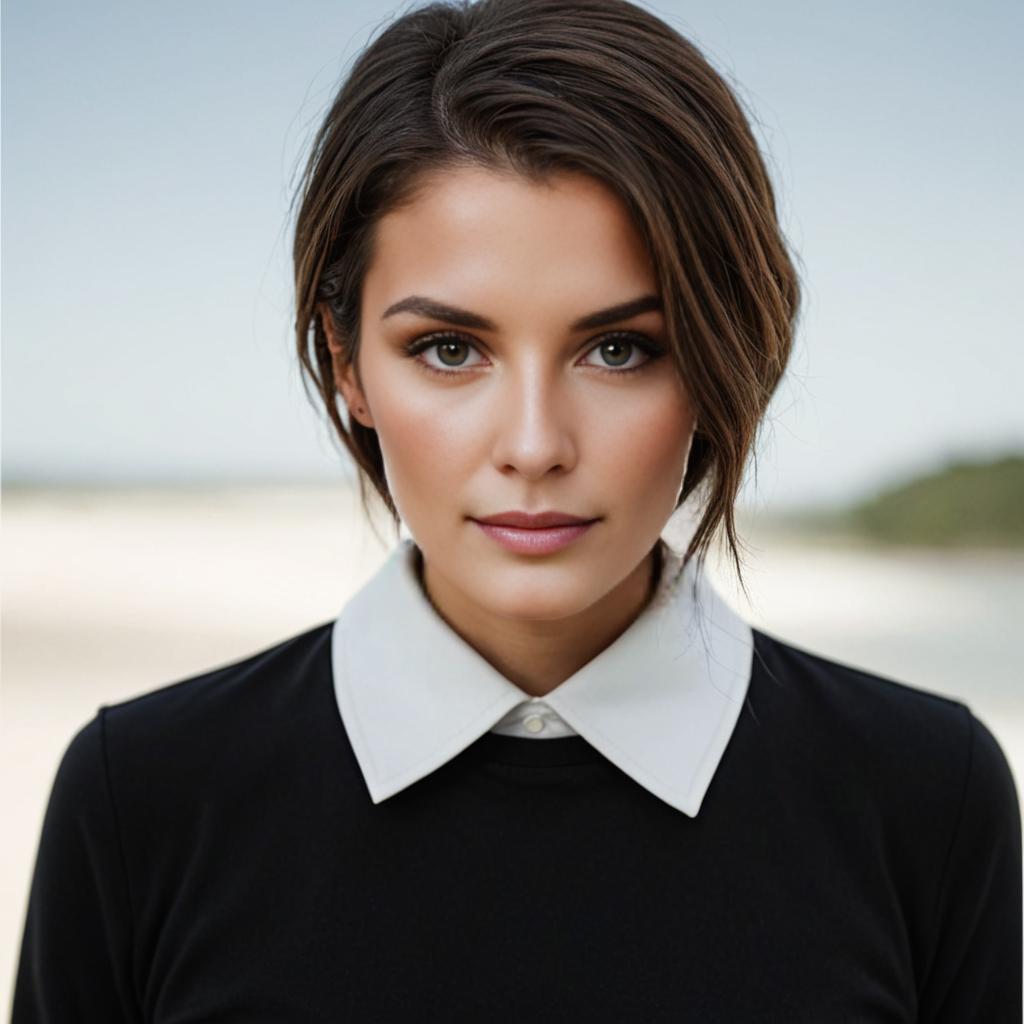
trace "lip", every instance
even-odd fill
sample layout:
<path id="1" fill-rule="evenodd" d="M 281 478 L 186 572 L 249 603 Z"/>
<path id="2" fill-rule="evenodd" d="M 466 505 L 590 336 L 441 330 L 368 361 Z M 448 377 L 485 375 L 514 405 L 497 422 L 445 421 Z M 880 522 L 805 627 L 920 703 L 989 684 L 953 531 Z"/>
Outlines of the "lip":
<path id="1" fill-rule="evenodd" d="M 532 514 L 518 511 L 498 514 L 473 520 L 487 535 L 511 552 L 522 554 L 548 554 L 562 549 L 585 534 L 599 520 L 583 518 L 555 511 Z"/>
<path id="2" fill-rule="evenodd" d="M 573 525 L 581 525 L 596 521 L 596 517 L 589 518 L 576 516 L 555 510 L 536 513 L 531 513 L 523 511 L 508 511 L 484 517 L 474 517 L 475 521 L 482 524 L 506 526 L 522 529 L 537 529 Z"/>

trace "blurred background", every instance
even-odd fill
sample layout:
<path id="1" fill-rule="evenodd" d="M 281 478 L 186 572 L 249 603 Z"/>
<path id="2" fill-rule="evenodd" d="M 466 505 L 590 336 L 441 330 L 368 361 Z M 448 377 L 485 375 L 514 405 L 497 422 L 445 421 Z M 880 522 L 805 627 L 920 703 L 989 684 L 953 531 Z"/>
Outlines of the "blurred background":
<path id="1" fill-rule="evenodd" d="M 69 739 L 97 708 L 241 657 L 332 617 L 385 556 L 386 545 L 363 520 L 346 461 L 301 387 L 291 331 L 290 202 L 304 153 L 351 59 L 381 25 L 414 4 L 222 1 L 212 6 L 9 1 L 3 6 L 2 757 L 5 840 L 0 849 L 0 1005 L 8 1004 L 38 834 L 54 770 Z M 788 378 L 775 398 L 744 487 L 739 515 L 746 546 L 747 601 L 723 559 L 712 566 L 725 593 L 752 623 L 815 652 L 966 701 L 999 738 L 1019 781 L 1024 777 L 1024 658 L 1017 643 L 1024 600 L 1024 301 L 1021 296 L 1021 81 L 1016 57 L 1024 6 L 1006 1 L 833 4 L 739 0 L 662 0 L 653 10 L 701 46 L 748 106 L 774 175 L 784 228 L 802 266 L 806 305 Z"/>

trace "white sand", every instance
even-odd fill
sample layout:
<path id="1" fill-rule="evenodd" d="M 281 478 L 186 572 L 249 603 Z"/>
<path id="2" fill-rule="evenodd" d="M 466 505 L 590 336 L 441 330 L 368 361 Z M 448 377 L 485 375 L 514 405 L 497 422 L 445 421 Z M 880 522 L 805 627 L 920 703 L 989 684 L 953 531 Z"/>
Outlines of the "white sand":
<path id="1" fill-rule="evenodd" d="M 2 726 L 5 839 L 0 860 L 0 1005 L 8 1005 L 38 834 L 53 773 L 69 738 L 98 708 L 246 655 L 335 616 L 349 594 L 373 572 L 386 552 L 362 520 L 355 493 L 341 485 L 294 488 L 235 488 L 126 492 L 5 492 L 3 501 L 4 581 Z M 746 534 L 756 542 L 747 576 L 755 606 L 746 606 L 720 562 L 714 569 L 720 586 L 751 622 L 805 647 L 908 682 L 966 699 L 1001 741 L 1019 780 L 1024 772 L 1024 691 L 1014 609 L 1024 607 L 1024 560 L 1020 555 L 946 556 L 807 549 L 767 534 Z"/>

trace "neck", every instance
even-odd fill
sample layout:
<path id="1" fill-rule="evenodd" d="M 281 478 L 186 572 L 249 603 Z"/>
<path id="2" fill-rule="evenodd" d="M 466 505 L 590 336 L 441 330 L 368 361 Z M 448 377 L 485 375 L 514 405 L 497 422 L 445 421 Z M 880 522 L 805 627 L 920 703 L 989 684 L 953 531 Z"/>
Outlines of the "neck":
<path id="1" fill-rule="evenodd" d="M 629 575 L 598 601 L 571 617 L 555 620 L 523 620 L 494 615 L 470 600 L 461 592 L 433 573 L 417 548 L 416 565 L 421 585 L 427 598 L 446 623 L 503 675 L 530 696 L 544 697 L 595 657 L 623 633 L 646 607 L 656 591 L 663 565 L 663 550 L 659 542 Z"/>

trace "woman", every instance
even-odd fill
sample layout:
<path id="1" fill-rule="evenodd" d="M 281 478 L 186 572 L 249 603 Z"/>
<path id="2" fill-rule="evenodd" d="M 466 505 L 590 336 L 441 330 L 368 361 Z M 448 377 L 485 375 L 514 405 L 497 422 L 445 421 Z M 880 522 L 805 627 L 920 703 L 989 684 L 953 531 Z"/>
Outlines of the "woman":
<path id="1" fill-rule="evenodd" d="M 786 1021 L 1019 1021 L 1021 1002 L 1020 814 L 1011 770 L 993 736 L 964 704 L 807 652 L 747 625 L 717 594 L 702 569 L 710 540 L 722 529 L 740 570 L 733 507 L 747 457 L 789 354 L 799 303 L 799 284 L 776 219 L 772 188 L 745 116 L 729 88 L 694 47 L 653 15 L 622 0 L 484 0 L 425 7 L 400 16 L 361 54 L 317 134 L 303 183 L 295 237 L 298 352 L 338 434 L 360 467 L 364 503 L 375 493 L 409 533 L 336 618 L 245 659 L 98 711 L 64 753 L 44 823 L 17 981 L 14 1021 Z M 661 539 L 668 520 L 688 499 L 699 520 L 684 552 Z"/>

